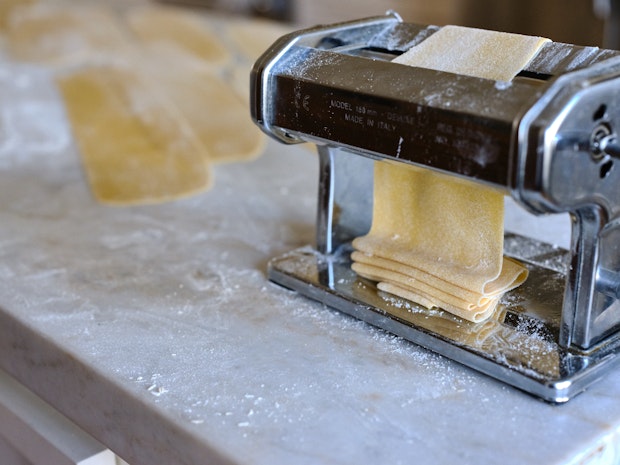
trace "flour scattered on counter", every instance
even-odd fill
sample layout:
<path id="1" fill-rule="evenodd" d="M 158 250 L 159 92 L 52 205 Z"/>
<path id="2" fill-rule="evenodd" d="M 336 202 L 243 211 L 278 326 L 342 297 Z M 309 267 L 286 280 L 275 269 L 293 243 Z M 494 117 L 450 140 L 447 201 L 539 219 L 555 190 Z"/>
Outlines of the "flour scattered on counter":
<path id="1" fill-rule="evenodd" d="M 13 64 L 5 62 L 0 64 L 0 121 L 0 169 L 7 169 L 16 165 L 26 165 L 33 157 L 48 167 L 53 162 L 55 152 L 68 149 L 71 141 L 70 130 L 50 72 L 39 66 L 23 64 Z"/>
<path id="2" fill-rule="evenodd" d="M 155 385 L 157 384 L 153 384 L 146 389 L 153 395 L 157 397 L 158 397 L 168 392 L 168 389 L 165 388 L 161 386 Z"/>
<path id="3" fill-rule="evenodd" d="M 146 228 L 142 229 L 136 230 L 128 234 L 114 234 L 104 235 L 101 239 L 101 243 L 110 250 L 115 250 L 125 248 L 134 245 L 144 245 L 144 243 L 148 241 L 153 242 L 158 242 L 164 237 L 165 232 L 160 229 L 154 228 Z"/>

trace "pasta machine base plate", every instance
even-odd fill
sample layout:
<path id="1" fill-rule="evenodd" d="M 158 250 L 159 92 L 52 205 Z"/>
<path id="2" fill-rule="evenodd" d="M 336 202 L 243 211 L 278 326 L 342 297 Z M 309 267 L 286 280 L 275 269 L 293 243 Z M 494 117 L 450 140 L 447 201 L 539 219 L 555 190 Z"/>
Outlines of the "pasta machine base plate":
<path id="1" fill-rule="evenodd" d="M 552 403 L 563 403 L 584 390 L 620 361 L 618 340 L 613 340 L 589 352 L 578 352 L 560 347 L 557 343 L 561 318 L 562 299 L 565 283 L 566 251 L 532 239 L 508 233 L 505 239 L 505 253 L 523 262 L 531 272 L 526 283 L 503 296 L 495 316 L 483 323 L 471 323 L 437 309 L 427 309 L 409 301 L 378 290 L 375 283 L 357 276 L 350 266 L 350 244 L 343 245 L 335 254 L 324 255 L 309 247 L 301 248 L 274 259 L 269 263 L 269 280 L 433 351 Z"/>

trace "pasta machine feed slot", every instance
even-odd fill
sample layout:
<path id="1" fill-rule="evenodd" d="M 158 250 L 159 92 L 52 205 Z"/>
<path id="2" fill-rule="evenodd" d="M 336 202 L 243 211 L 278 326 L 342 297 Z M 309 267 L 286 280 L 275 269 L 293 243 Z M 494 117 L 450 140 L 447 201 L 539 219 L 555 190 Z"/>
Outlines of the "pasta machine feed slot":
<path id="1" fill-rule="evenodd" d="M 318 145 L 320 169 L 316 248 L 303 248 L 271 260 L 268 277 L 277 283 L 432 350 L 550 402 L 561 404 L 588 387 L 620 362 L 620 158 L 620 52 L 548 42 L 512 81 L 506 82 L 395 64 L 392 60 L 429 38 L 441 28 L 404 23 L 396 14 L 305 30 L 282 37 L 257 60 L 251 74 L 252 118 L 269 135 L 285 144 L 308 142 Z M 382 159 L 419 166 L 462 177 L 501 189 L 527 210 L 539 215 L 569 212 L 572 222 L 570 251 L 514 234 L 505 234 L 504 253 L 521 261 L 529 270 L 529 280 L 500 300 L 499 317 L 483 323 L 469 323 L 440 310 L 430 310 L 378 290 L 375 284 L 356 275 L 351 269 L 351 240 L 368 232 L 372 220 L 373 162 Z"/>

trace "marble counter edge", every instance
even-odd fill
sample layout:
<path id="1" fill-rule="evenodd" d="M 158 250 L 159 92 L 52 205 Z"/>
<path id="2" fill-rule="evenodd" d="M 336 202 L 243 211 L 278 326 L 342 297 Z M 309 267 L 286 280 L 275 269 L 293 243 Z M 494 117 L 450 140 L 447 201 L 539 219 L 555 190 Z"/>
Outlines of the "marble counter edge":
<path id="1" fill-rule="evenodd" d="M 210 445 L 208 439 L 197 435 L 148 403 L 64 349 L 0 307 L 0 367 L 33 392 L 49 403 L 120 457 L 133 465 L 149 465 L 153 463 L 169 463 L 193 465 L 197 463 L 206 463 L 221 465 L 234 465 L 234 461 Z"/>

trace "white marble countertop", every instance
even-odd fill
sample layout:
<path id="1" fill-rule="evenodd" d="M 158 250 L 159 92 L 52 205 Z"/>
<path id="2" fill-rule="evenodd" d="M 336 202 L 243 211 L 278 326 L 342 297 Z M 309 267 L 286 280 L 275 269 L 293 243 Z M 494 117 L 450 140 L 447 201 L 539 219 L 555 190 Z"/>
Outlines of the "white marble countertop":
<path id="1" fill-rule="evenodd" d="M 272 256 L 313 241 L 317 159 L 310 150 L 269 145 L 265 155 L 255 162 L 218 167 L 213 191 L 189 199 L 158 206 L 124 208 L 100 206 L 91 198 L 56 95 L 43 72 L 21 68 L 0 69 L 0 101 L 10 79 L 27 90 L 22 97 L 35 106 L 3 104 L 0 132 L 0 366 L 133 465 L 170 464 L 456 464 L 559 464 L 616 463 L 620 442 L 620 372 L 614 372 L 564 406 L 552 406 L 420 348 L 268 283 L 265 275 L 266 263 Z"/>

